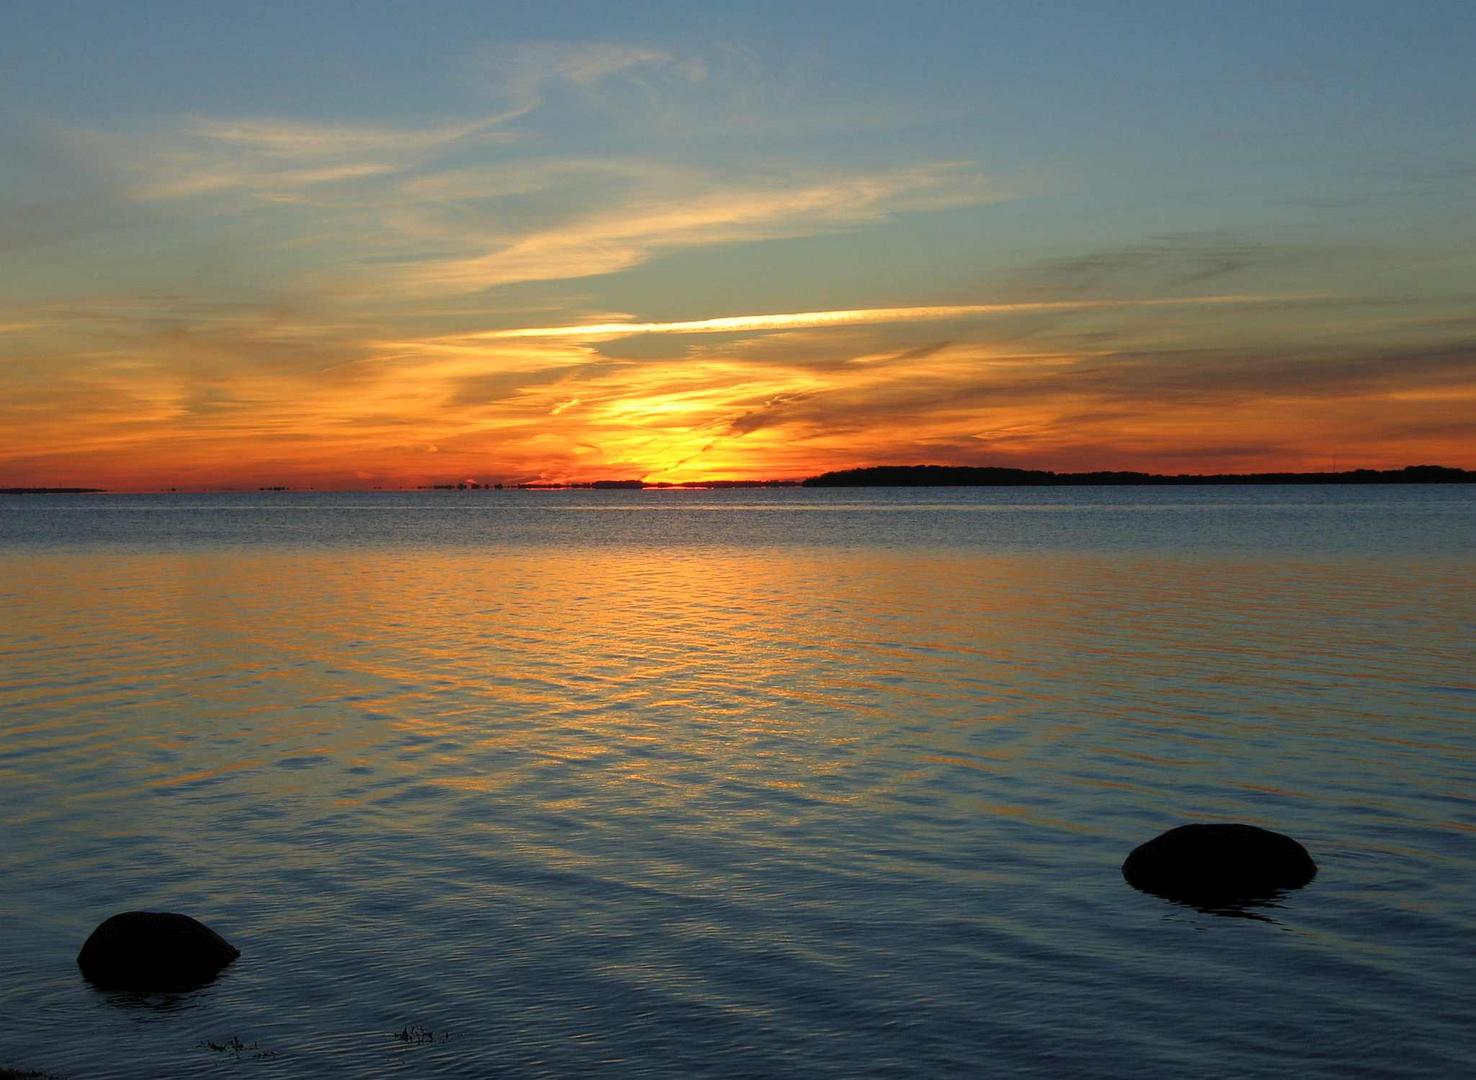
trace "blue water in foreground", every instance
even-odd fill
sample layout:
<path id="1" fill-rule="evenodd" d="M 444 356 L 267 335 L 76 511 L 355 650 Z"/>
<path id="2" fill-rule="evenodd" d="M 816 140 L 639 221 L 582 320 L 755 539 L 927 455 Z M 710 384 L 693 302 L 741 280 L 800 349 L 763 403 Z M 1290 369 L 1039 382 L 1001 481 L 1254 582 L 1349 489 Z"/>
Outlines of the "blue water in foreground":
<path id="1" fill-rule="evenodd" d="M 1426 487 L 383 493 L 0 498 L 0 791 L 5 872 L 0 924 L 0 1062 L 76 1077 L 251 1076 L 1225 1076 L 1470 1075 L 1476 1055 L 1471 982 L 1476 956 L 1476 488 Z M 1244 820 L 1296 835 L 1322 866 L 1317 880 L 1250 919 L 1207 914 L 1132 891 L 1118 872 L 1128 850 L 1167 827 L 1190 820 Z M 185 911 L 221 930 L 244 954 L 214 985 L 181 996 L 95 992 L 73 965 L 80 942 L 108 914 L 133 907 Z"/>

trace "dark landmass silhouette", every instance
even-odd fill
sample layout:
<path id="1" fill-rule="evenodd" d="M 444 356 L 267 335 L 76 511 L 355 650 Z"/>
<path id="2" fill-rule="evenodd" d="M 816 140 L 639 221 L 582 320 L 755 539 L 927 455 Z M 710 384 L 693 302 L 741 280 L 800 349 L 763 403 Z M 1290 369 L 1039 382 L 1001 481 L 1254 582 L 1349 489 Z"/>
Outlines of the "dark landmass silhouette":
<path id="1" fill-rule="evenodd" d="M 1339 472 L 1163 475 L 1128 471 L 1105 471 L 1073 473 L 994 467 L 930 465 L 878 466 L 830 472 L 803 480 L 804 487 L 925 486 L 1125 486 L 1129 485 L 1350 484 L 1476 483 L 1476 471 L 1433 465 L 1421 465 L 1392 470 L 1357 469 Z"/>
<path id="2" fill-rule="evenodd" d="M 1279 472 L 1232 474 L 1158 474 L 1130 471 L 1060 472 L 991 466 L 927 465 L 871 466 L 828 472 L 801 480 L 795 479 L 668 481 L 649 482 L 638 479 L 605 479 L 578 482 L 540 481 L 493 483 L 466 481 L 421 485 L 420 490 L 464 491 L 497 490 L 617 490 L 818 487 L 1037 486 L 1303 485 L 1318 484 L 1453 484 L 1476 483 L 1476 471 L 1430 464 L 1383 470 L 1364 468 L 1332 472 Z M 0 495 L 52 495 L 105 493 L 110 489 L 87 487 L 2 487 Z M 289 492 L 295 489 L 282 485 L 256 487 L 258 492 Z M 205 487 L 197 490 L 229 492 L 241 489 Z M 169 486 L 164 492 L 180 490 Z"/>
<path id="3" fill-rule="evenodd" d="M 81 494 L 104 493 L 107 489 L 83 487 L 11 487 L 7 488 L 0 488 L 0 495 L 67 494 Z"/>
<path id="4" fill-rule="evenodd" d="M 1043 486 L 1077 486 L 1287 484 L 1363 484 L 1476 483 L 1476 471 L 1437 465 L 1420 465 L 1388 470 L 1360 469 L 1335 472 L 1283 472 L 1240 474 L 1157 474 L 1129 471 L 1101 471 L 1070 473 L 987 466 L 928 465 L 875 466 L 828 472 L 801 480 L 710 480 L 678 482 L 650 482 L 637 479 L 604 479 L 584 482 L 540 481 L 497 483 L 462 482 L 426 485 L 425 490 L 622 490 L 804 487 Z"/>

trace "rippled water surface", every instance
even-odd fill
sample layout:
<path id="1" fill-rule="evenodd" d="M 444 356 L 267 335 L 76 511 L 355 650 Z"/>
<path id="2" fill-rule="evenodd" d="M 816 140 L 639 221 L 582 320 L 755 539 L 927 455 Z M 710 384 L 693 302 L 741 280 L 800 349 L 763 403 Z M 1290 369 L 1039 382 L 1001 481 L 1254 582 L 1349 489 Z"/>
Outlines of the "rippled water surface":
<path id="1" fill-rule="evenodd" d="M 0 780 L 5 869 L 0 944 L 0 1063 L 78 1077 L 406 1075 L 487 1076 L 1460 1075 L 1476 1061 L 1471 978 L 1476 952 L 1476 607 L 1471 584 L 1476 490 L 1426 487 L 479 493 L 12 498 L 0 501 Z M 1189 820 L 1246 820 L 1298 836 L 1322 866 L 1313 884 L 1246 919 L 1205 914 L 1132 891 L 1118 872 L 1128 850 L 1165 828 Z M 73 965 L 81 940 L 112 911 L 174 909 L 204 918 L 243 950 L 216 983 L 187 995 L 130 997 L 91 990 Z"/>

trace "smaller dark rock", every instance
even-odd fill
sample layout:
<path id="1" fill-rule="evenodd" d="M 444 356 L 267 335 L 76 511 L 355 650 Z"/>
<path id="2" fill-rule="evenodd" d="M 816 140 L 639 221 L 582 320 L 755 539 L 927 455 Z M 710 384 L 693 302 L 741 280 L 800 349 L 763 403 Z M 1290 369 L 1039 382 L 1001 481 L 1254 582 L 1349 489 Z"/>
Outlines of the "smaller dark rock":
<path id="1" fill-rule="evenodd" d="M 145 991 L 182 991 L 207 983 L 241 953 L 211 928 L 183 914 L 156 912 L 127 912 L 110 917 L 94 930 L 83 946 L 76 960 L 85 978 L 100 988 Z"/>
<path id="2" fill-rule="evenodd" d="M 1133 850 L 1121 868 L 1126 882 L 1141 891 L 1208 909 L 1229 908 L 1274 899 L 1288 890 L 1303 887 L 1315 877 L 1318 868 L 1304 847 L 1293 838 L 1261 828 L 1242 824 L 1192 824 L 1174 828 Z"/>

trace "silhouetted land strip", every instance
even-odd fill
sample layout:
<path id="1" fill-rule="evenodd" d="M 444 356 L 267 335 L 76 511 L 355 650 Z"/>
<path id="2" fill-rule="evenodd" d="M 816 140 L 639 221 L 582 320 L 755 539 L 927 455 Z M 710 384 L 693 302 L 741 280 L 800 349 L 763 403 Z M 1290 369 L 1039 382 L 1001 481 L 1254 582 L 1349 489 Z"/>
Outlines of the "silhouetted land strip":
<path id="1" fill-rule="evenodd" d="M 107 489 L 76 487 L 13 487 L 9 488 L 0 488 L 0 495 L 70 494 L 81 494 L 104 493 Z"/>
<path id="2" fill-rule="evenodd" d="M 909 466 L 879 466 L 831 472 L 803 480 L 805 487 L 932 486 L 1085 486 L 1262 484 L 1266 485 L 1333 484 L 1476 483 L 1476 471 L 1433 465 L 1410 466 L 1396 470 L 1359 469 L 1340 472 L 1164 475 L 1122 471 L 1071 473 L 992 467 L 913 465 Z"/>
<path id="3" fill-rule="evenodd" d="M 891 465 L 832 471 L 802 480 L 711 480 L 676 482 L 647 482 L 636 479 L 608 479 L 580 482 L 541 481 L 497 483 L 461 482 L 423 485 L 421 490 L 638 490 L 684 488 L 708 489 L 796 487 L 1059 486 L 1108 486 L 1360 484 L 1476 484 L 1476 471 L 1436 465 L 1420 465 L 1388 470 L 1359 469 L 1335 472 L 1164 475 L 1129 471 L 1101 471 L 1070 473 L 997 467 L 937 465 Z M 0 495 L 61 495 L 106 493 L 108 489 L 85 487 L 0 487 Z M 294 490 L 285 486 L 258 487 L 259 492 L 284 492 Z"/>

